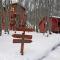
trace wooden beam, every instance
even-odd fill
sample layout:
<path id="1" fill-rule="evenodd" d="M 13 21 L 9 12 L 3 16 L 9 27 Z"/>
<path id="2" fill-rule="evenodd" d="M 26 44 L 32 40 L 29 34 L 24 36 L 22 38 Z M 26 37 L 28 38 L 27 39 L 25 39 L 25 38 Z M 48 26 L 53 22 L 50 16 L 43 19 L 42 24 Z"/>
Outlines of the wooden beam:
<path id="1" fill-rule="evenodd" d="M 24 36 L 25 39 L 32 39 L 32 35 L 28 35 L 16 34 L 11 35 L 15 38 L 22 38 Z"/>
<path id="2" fill-rule="evenodd" d="M 32 41 L 33 40 L 29 40 L 25 39 L 24 41 L 21 39 L 13 39 L 13 43 L 31 43 Z"/>
<path id="3" fill-rule="evenodd" d="M 23 49 L 24 51 L 24 43 L 25 42 L 21 43 L 21 51 L 20 52 L 22 56 L 24 53 Z M 23 39 L 23 41 L 24 41 L 24 40 Z"/>

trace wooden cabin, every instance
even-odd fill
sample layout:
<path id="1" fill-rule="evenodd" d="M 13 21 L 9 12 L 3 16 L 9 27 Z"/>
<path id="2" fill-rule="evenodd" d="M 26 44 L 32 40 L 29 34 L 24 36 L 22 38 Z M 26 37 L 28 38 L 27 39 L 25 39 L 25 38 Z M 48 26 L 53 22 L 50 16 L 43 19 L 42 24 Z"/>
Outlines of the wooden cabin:
<path id="1" fill-rule="evenodd" d="M 52 32 L 59 33 L 60 31 L 60 18 L 56 16 L 53 16 L 52 19 L 52 28 L 51 26 Z"/>
<path id="2" fill-rule="evenodd" d="M 51 31 L 55 33 L 56 33 L 60 32 L 60 18 L 59 17 L 55 17 L 53 16 L 49 18 L 49 20 L 51 24 Z M 44 32 L 42 33 L 46 32 L 46 20 L 43 18 L 39 23 L 39 28 L 40 32 Z"/>
<path id="3" fill-rule="evenodd" d="M 17 24 L 18 24 L 18 28 L 20 28 L 21 25 L 21 28 L 23 24 L 25 24 L 27 16 L 25 7 L 21 6 L 23 5 L 19 5 L 16 3 L 14 3 L 10 5 L 10 7 L 8 11 L 8 15 L 7 15 L 9 18 L 9 23 L 8 21 L 9 25 L 9 29 L 14 30 L 17 26 L 16 25 L 16 23 L 19 19 L 19 22 Z M 2 23 L 2 27 L 4 30 L 5 26 L 4 28 L 5 24 L 5 19 L 7 11 L 5 11 L 5 7 L 4 6 L 4 11 Z M 18 18 L 18 19 L 15 18 L 19 17 Z"/>

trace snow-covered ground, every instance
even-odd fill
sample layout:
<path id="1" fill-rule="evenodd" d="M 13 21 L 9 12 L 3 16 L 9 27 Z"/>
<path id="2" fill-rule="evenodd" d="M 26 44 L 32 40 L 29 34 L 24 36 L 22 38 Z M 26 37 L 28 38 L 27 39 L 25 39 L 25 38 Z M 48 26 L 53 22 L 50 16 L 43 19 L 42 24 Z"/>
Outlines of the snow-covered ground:
<path id="1" fill-rule="evenodd" d="M 50 37 L 46 37 L 46 35 L 41 34 L 43 33 L 30 32 L 26 32 L 26 34 L 29 34 L 33 36 L 32 41 L 32 43 L 25 43 L 24 49 L 24 53 L 23 57 L 20 53 L 20 45 L 22 44 L 18 43 L 14 43 L 13 45 L 13 39 L 12 34 L 14 34 L 13 30 L 12 32 L 11 30 L 9 36 L 8 34 L 4 34 L 4 30 L 1 37 L 0 35 L 0 60 L 60 60 L 60 34 L 51 33 L 53 34 L 48 36 Z M 23 32 L 17 32 L 18 34 Z"/>

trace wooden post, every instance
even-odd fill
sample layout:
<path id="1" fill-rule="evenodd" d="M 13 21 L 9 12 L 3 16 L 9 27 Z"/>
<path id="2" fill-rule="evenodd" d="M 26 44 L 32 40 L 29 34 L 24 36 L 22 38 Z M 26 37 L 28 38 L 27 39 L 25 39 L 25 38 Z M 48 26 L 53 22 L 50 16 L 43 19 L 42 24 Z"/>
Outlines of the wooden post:
<path id="1" fill-rule="evenodd" d="M 21 55 L 23 55 L 24 51 L 23 53 L 24 47 L 24 36 L 25 32 L 22 33 L 23 37 L 22 35 L 22 40 L 23 42 L 21 44 Z"/>

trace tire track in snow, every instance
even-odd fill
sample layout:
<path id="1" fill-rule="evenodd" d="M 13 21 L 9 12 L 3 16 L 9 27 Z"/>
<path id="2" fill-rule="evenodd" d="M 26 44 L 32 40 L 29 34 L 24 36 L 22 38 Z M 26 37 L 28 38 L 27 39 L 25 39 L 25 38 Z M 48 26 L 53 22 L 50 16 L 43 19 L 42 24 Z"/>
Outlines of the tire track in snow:
<path id="1" fill-rule="evenodd" d="M 50 51 L 46 52 L 46 54 L 45 55 L 38 59 L 36 60 L 42 60 L 48 56 L 49 54 L 50 53 L 56 49 L 60 46 L 60 43 L 59 43 L 53 47 Z"/>

